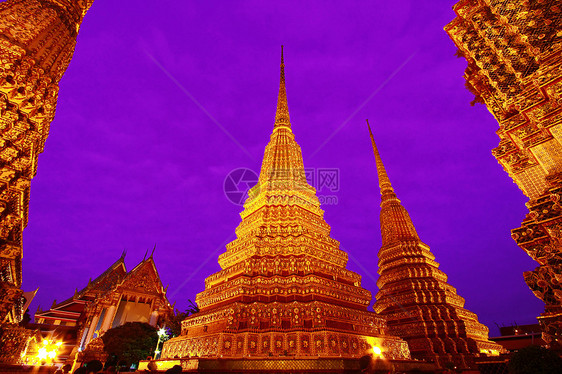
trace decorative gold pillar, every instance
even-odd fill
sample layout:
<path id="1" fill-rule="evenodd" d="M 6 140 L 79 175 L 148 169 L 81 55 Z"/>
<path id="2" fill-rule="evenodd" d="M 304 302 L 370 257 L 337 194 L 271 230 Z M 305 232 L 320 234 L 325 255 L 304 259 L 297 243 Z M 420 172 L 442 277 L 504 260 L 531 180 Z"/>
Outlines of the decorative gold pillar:
<path id="1" fill-rule="evenodd" d="M 103 323 L 101 327 L 101 332 L 103 333 L 110 329 L 111 323 L 112 322 L 116 312 L 116 308 L 115 305 L 111 305 L 108 309 L 105 316 Z"/>
<path id="2" fill-rule="evenodd" d="M 151 312 L 149 323 L 152 327 L 153 326 L 157 327 L 156 326 L 158 319 L 159 315 L 158 310 L 155 310 Z"/>
<path id="3" fill-rule="evenodd" d="M 94 0 L 8 0 L 0 4 L 0 268 L 9 276 L 0 278 L 0 321 L 19 322 L 23 313 L 21 309 L 22 257 L 22 233 L 27 224 L 30 193 L 30 182 L 36 173 L 38 154 L 42 152 L 55 112 L 59 88 L 58 84 L 72 57 L 78 31 L 84 15 Z"/>
<path id="4" fill-rule="evenodd" d="M 498 122 L 499 145 L 491 151 L 505 170 L 529 200 L 526 204 L 529 211 L 520 227 L 512 230 L 512 239 L 539 265 L 534 270 L 525 272 L 523 276 L 530 289 L 545 305 L 544 313 L 538 319 L 543 331 L 543 338 L 549 345 L 562 347 L 562 206 L 560 202 L 562 194 L 562 60 L 561 4 L 559 0 L 537 0 L 533 1 L 507 0 L 503 1 L 461 0 L 453 8 L 457 17 L 444 28 L 458 48 L 457 54 L 465 58 L 468 64 L 464 75 L 466 87 L 475 95 L 474 102 L 484 103 Z"/>
<path id="5" fill-rule="evenodd" d="M 86 338 L 84 342 L 84 346 L 87 346 L 88 344 L 92 339 L 96 327 L 99 320 L 99 314 L 95 316 L 94 316 L 89 326 L 88 333 Z"/>

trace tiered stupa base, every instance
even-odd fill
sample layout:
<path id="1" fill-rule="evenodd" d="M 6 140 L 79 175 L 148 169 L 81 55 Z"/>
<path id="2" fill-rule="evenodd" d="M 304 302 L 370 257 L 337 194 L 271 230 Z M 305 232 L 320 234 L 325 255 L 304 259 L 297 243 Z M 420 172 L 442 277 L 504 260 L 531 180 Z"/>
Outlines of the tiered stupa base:
<path id="1" fill-rule="evenodd" d="M 405 360 L 410 359 L 407 343 L 401 339 L 384 334 L 385 321 L 372 312 L 353 309 L 317 301 L 306 302 L 295 301 L 266 303 L 256 302 L 250 304 L 234 303 L 207 312 L 203 311 L 196 314 L 184 321 L 185 332 L 180 336 L 172 339 L 163 346 L 162 358 L 212 357 L 223 358 L 247 358 L 262 357 L 267 358 L 283 356 L 307 357 L 358 358 L 373 352 L 373 346 L 379 347 L 385 358 Z"/>
<path id="2" fill-rule="evenodd" d="M 433 362 L 443 369 L 452 364 L 460 368 L 475 368 L 479 357 L 497 357 L 506 350 L 500 345 L 495 342 L 466 339 L 466 345 L 463 350 L 458 348 L 458 341 L 463 340 L 462 337 L 451 335 L 450 337 L 442 336 L 437 336 L 430 338 L 408 339 L 412 354 L 415 359 L 422 360 L 428 362 Z M 427 353 L 428 346 L 434 353 Z M 426 347 L 426 352 L 422 351 L 423 347 Z"/>
<path id="3" fill-rule="evenodd" d="M 180 364 L 183 372 L 212 374 L 273 373 L 310 374 L 314 373 L 333 374 L 353 374 L 364 373 L 366 362 L 358 359 L 317 357 L 302 358 L 298 357 L 271 357 L 267 358 L 248 358 L 244 359 L 228 358 L 199 358 L 159 360 L 153 361 L 157 366 L 159 371 L 164 371 Z M 436 367 L 430 363 L 411 360 L 396 360 L 376 359 L 368 364 L 370 369 L 398 372 L 407 372 L 416 370 L 422 373 L 435 373 Z M 138 371 L 147 370 L 148 361 L 142 361 L 139 366 Z"/>
<path id="4" fill-rule="evenodd" d="M 441 368 L 447 367 L 451 363 L 460 368 L 475 368 L 475 358 L 482 356 L 497 356 L 506 350 L 496 342 L 488 340 L 488 328 L 479 322 L 475 314 L 458 305 L 437 303 L 439 295 L 434 293 L 433 300 L 434 304 L 422 304 L 423 301 L 419 300 L 419 305 L 409 305 L 406 300 L 400 309 L 396 308 L 387 312 L 386 316 L 388 327 L 388 332 L 393 335 L 399 336 L 408 342 L 411 355 L 414 359 L 437 363 Z M 380 300 L 384 302 L 387 298 L 380 296 Z M 400 294 L 393 297 L 400 298 Z M 431 294 L 426 290 L 426 295 Z"/>

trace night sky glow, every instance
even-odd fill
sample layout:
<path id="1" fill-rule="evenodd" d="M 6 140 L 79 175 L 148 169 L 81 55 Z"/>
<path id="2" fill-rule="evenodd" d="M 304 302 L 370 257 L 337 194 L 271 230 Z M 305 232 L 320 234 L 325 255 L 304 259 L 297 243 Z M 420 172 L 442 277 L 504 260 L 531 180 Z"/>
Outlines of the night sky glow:
<path id="1" fill-rule="evenodd" d="M 235 168 L 248 168 L 257 172 L 273 126 L 278 88 L 280 45 L 284 43 L 288 100 L 292 126 L 307 168 L 339 169 L 339 191 L 318 191 L 329 203 L 322 206 L 333 236 L 351 256 L 347 267 L 363 276 L 363 287 L 376 294 L 377 252 L 381 244 L 379 225 L 380 198 L 374 160 L 365 120 L 369 118 L 383 160 L 398 196 L 410 214 L 422 240 L 429 245 L 450 282 L 466 300 L 466 306 L 497 335 L 496 323 L 503 325 L 534 323 L 543 306 L 524 283 L 522 273 L 538 266 L 512 241 L 509 230 L 518 227 L 526 213 L 524 196 L 490 153 L 498 143 L 497 123 L 484 105 L 470 106 L 472 95 L 465 89 L 462 75 L 467 61 L 455 57 L 456 48 L 442 28 L 454 18 L 453 1 L 358 1 L 347 7 L 340 1 L 118 1 L 96 1 L 84 19 L 73 61 L 62 80 L 57 111 L 32 185 L 28 228 L 24 232 L 23 290 L 40 289 L 29 311 L 72 296 L 76 287 L 81 289 L 127 250 L 126 265 L 131 270 L 156 243 L 154 259 L 170 300 L 181 309 L 204 288 L 204 278 L 219 270 L 217 259 L 239 223 L 241 207 L 230 203 L 223 190 L 224 178 Z"/>

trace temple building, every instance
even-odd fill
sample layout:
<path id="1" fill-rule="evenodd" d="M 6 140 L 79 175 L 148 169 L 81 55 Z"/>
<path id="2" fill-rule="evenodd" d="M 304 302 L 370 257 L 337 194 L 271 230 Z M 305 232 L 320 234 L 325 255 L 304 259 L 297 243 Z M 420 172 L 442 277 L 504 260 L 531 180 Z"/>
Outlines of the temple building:
<path id="1" fill-rule="evenodd" d="M 402 339 L 389 335 L 385 319 L 368 309 L 372 294 L 361 286 L 361 276 L 346 269 L 348 255 L 339 248 L 339 242 L 330 237 L 330 227 L 325 221 L 315 189 L 306 182 L 301 150 L 292 131 L 286 95 L 283 53 L 282 55 L 280 84 L 274 125 L 270 140 L 265 150 L 258 184 L 250 190 L 241 215 L 242 221 L 236 229 L 237 238 L 226 246 L 226 252 L 219 256 L 220 271 L 205 279 L 205 290 L 197 295 L 196 301 L 201 311 L 183 320 L 181 335 L 166 342 L 161 356 L 171 361 L 178 358 L 184 368 L 212 368 L 219 358 L 223 368 L 239 372 L 255 370 L 282 369 L 294 372 L 338 372 L 359 363 L 357 359 L 369 353 L 379 354 L 387 360 L 411 362 L 407 343 Z"/>
<path id="2" fill-rule="evenodd" d="M 500 336 L 489 338 L 492 340 L 503 346 L 508 352 L 515 352 L 530 345 L 541 346 L 545 346 L 546 342 L 542 338 L 541 329 L 538 323 L 538 324 L 505 326 L 499 328 L 500 332 Z"/>
<path id="3" fill-rule="evenodd" d="M 50 124 L 54 117 L 60 80 L 72 57 L 80 25 L 93 0 L 10 0 L 0 3 L 0 287 L 0 345 L 4 344 L 4 339 L 13 340 L 13 334 L 8 330 L 20 321 L 25 311 L 23 307 L 26 301 L 21 290 L 22 276 L 22 233 L 27 224 L 30 183 L 37 170 L 37 157 L 43 150 Z M 16 354 L 0 352 L 0 362 L 12 362 Z"/>
<path id="4" fill-rule="evenodd" d="M 545 311 L 537 318 L 543 329 L 543 338 L 550 346 L 560 346 L 562 335 L 562 117 L 562 4 L 556 0 L 504 0 L 500 1 L 462 0 L 453 7 L 457 17 L 444 28 L 457 46 L 459 55 L 465 57 L 468 63 L 464 76 L 467 88 L 476 95 L 475 101 L 484 103 L 498 122 L 499 145 L 492 152 L 504 169 L 529 199 L 526 204 L 529 210 L 520 227 L 512 230 L 512 237 L 521 248 L 540 265 L 535 270 L 524 273 L 525 281 L 536 296 L 545 302 Z"/>
<path id="5" fill-rule="evenodd" d="M 163 326 L 166 320 L 173 316 L 173 309 L 166 297 L 166 290 L 162 285 L 152 255 L 144 259 L 130 271 L 125 270 L 124 253 L 118 260 L 94 280 L 89 280 L 87 286 L 66 300 L 58 303 L 54 301 L 50 309 L 44 311 L 38 310 L 35 316 L 36 325 L 44 335 L 48 335 L 52 339 L 63 341 L 65 345 L 59 356 L 60 361 L 80 359 L 76 352 L 84 351 L 90 342 L 103 335 L 108 329 L 122 325 L 127 322 L 146 322 L 153 326 Z"/>
<path id="6" fill-rule="evenodd" d="M 369 130 L 374 152 L 381 196 L 380 224 L 382 239 L 382 246 L 378 253 L 379 277 L 377 284 L 379 291 L 376 296 L 374 310 L 387 320 L 389 333 L 400 337 L 407 341 L 413 358 L 434 362 L 444 369 L 448 363 L 452 363 L 458 368 L 466 369 L 475 367 L 474 358 L 481 355 L 497 355 L 505 351 L 502 346 L 488 340 L 488 328 L 479 322 L 475 314 L 463 308 L 465 301 L 447 281 L 447 275 L 438 269 L 439 265 L 427 245 L 421 241 L 409 215 L 395 193 L 382 161 L 369 126 Z"/>

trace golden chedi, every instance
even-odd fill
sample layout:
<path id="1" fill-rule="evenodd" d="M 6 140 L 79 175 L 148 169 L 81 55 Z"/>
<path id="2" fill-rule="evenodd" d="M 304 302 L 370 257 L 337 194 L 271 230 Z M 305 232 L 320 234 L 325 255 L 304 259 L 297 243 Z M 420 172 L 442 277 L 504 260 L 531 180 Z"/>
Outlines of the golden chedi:
<path id="1" fill-rule="evenodd" d="M 463 0 L 453 6 L 457 17 L 444 28 L 457 46 L 459 56 L 466 58 L 468 65 L 464 74 L 467 88 L 476 95 L 475 102 L 483 102 L 498 122 L 499 145 L 492 152 L 504 169 L 529 199 L 527 206 L 529 211 L 520 228 L 512 229 L 512 237 L 521 248 L 540 265 L 534 270 L 523 273 L 525 281 L 536 296 L 545 303 L 545 312 L 538 318 L 543 330 L 543 339 L 553 346 L 560 346 L 562 340 L 562 183 L 562 4 L 557 0 L 516 0 L 494 1 Z"/>
<path id="2" fill-rule="evenodd" d="M 0 284 L 0 321 L 19 323 L 23 312 L 21 295 L 22 269 L 22 233 L 27 223 L 31 179 L 36 175 L 38 154 L 42 152 L 55 112 L 60 81 L 72 57 L 80 25 L 93 0 L 8 0 L 0 4 Z"/>
<path id="3" fill-rule="evenodd" d="M 456 289 L 447 283 L 447 275 L 438 269 L 439 265 L 427 245 L 421 241 L 409 215 L 394 192 L 369 127 L 370 134 L 375 157 L 381 196 L 380 226 L 382 237 L 382 245 L 379 251 L 379 279 L 376 284 L 379 288 L 374 307 L 375 311 L 387 320 L 389 333 L 400 337 L 407 341 L 413 358 L 433 362 L 443 368 L 448 363 L 452 363 L 459 368 L 474 368 L 474 357 L 483 354 L 496 355 L 504 351 L 500 345 L 488 340 L 488 328 L 479 322 L 475 314 L 463 308 L 465 300 L 457 294 Z"/>
<path id="4" fill-rule="evenodd" d="M 165 342 L 162 358 L 208 357 L 213 358 L 265 358 L 270 368 L 289 368 L 287 362 L 281 364 L 279 360 L 290 358 L 308 358 L 309 363 L 321 362 L 317 358 L 358 358 L 372 351 L 373 344 L 381 348 L 385 358 L 403 360 L 410 358 L 407 345 L 403 340 L 387 335 L 385 320 L 367 309 L 371 301 L 371 293 L 360 286 L 361 276 L 346 269 L 348 255 L 339 248 L 339 242 L 330 237 L 330 227 L 324 220 L 315 189 L 306 182 L 301 151 L 291 127 L 286 95 L 283 57 L 282 56 L 280 85 L 274 126 L 269 143 L 266 147 L 258 184 L 250 190 L 241 215 L 242 221 L 236 229 L 237 238 L 226 246 L 226 252 L 219 256 L 220 271 L 208 277 L 205 282 L 205 290 L 196 296 L 200 311 L 182 322 L 182 335 Z M 307 368 L 322 368 L 311 364 Z"/>
<path id="5" fill-rule="evenodd" d="M 21 363 L 21 353 L 25 351 L 34 334 L 14 326 L 22 319 L 25 307 L 31 300 L 23 297 L 22 285 L 22 233 L 27 224 L 30 194 L 30 181 L 36 175 L 38 154 L 42 152 L 55 112 L 60 81 L 72 57 L 80 25 L 93 0 L 9 0 L 0 3 L 0 325 L 0 347 L 17 344 L 17 348 L 0 351 L 0 363 Z"/>

